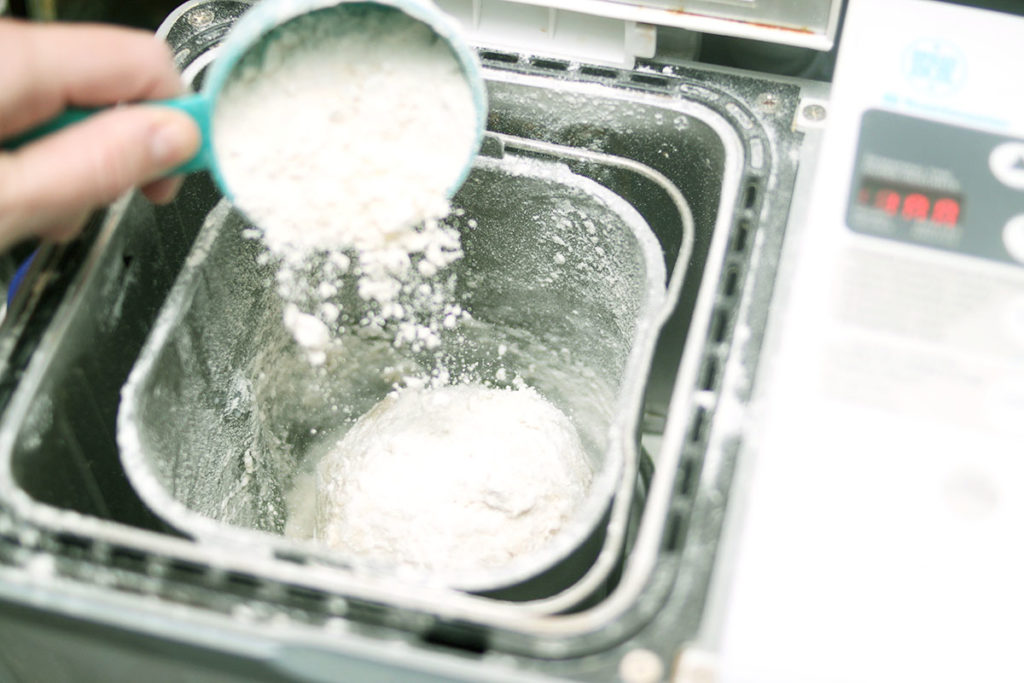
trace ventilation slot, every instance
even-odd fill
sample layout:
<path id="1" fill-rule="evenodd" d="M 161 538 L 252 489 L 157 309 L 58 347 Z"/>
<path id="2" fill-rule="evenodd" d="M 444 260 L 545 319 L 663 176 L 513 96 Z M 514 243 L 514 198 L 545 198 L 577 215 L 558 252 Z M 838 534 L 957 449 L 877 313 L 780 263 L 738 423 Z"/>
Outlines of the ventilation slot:
<path id="1" fill-rule="evenodd" d="M 530 59 L 530 64 L 535 67 L 543 69 L 559 71 L 565 71 L 569 68 L 569 63 L 555 60 L 536 58 Z"/>
<path id="2" fill-rule="evenodd" d="M 707 410 L 701 406 L 695 411 L 691 427 L 689 438 L 690 442 L 695 443 L 699 443 L 702 441 L 705 424 L 707 417 Z"/>
<path id="3" fill-rule="evenodd" d="M 743 195 L 743 208 L 748 210 L 753 208 L 756 203 L 758 195 L 758 186 L 754 183 L 749 183 L 745 189 Z"/>
<path id="4" fill-rule="evenodd" d="M 750 239 L 751 225 L 749 220 L 743 219 L 738 222 L 734 232 L 732 247 L 735 252 L 741 253 L 746 251 Z"/>
<path id="5" fill-rule="evenodd" d="M 508 64 L 514 64 L 519 62 L 519 56 L 515 54 L 492 51 L 482 51 L 478 53 L 481 59 L 485 61 L 498 62 Z"/>
<path id="6" fill-rule="evenodd" d="M 728 329 L 728 311 L 724 309 L 719 309 L 714 312 L 710 327 L 710 339 L 712 343 L 719 344 L 725 342 Z"/>
<path id="7" fill-rule="evenodd" d="M 685 528 L 683 511 L 678 509 L 672 509 L 667 520 L 663 537 L 663 549 L 670 552 L 680 549 L 683 545 L 684 532 Z"/>
<path id="8" fill-rule="evenodd" d="M 284 561 L 300 565 L 305 565 L 309 563 L 309 559 L 301 553 L 283 550 L 274 552 L 276 558 Z"/>
<path id="9" fill-rule="evenodd" d="M 71 558 L 84 558 L 89 555 L 92 547 L 92 541 L 72 534 L 60 533 L 54 538 L 60 547 L 60 553 Z"/>
<path id="10" fill-rule="evenodd" d="M 206 575 L 206 567 L 195 563 L 178 560 L 174 560 L 167 565 L 167 578 L 173 581 L 178 581 L 188 583 L 196 583 L 202 580 Z"/>
<path id="11" fill-rule="evenodd" d="M 255 596 L 259 591 L 261 584 L 260 580 L 250 575 L 231 572 L 226 575 L 225 579 L 225 583 L 227 590 L 234 594 L 248 598 Z"/>
<path id="12" fill-rule="evenodd" d="M 367 623 L 377 624 L 386 623 L 388 616 L 392 614 L 392 609 L 378 604 L 355 600 L 351 600 L 348 605 L 347 616 L 355 620 Z"/>
<path id="13" fill-rule="evenodd" d="M 696 480 L 695 474 L 696 470 L 695 461 L 691 458 L 687 458 L 683 461 L 681 474 L 679 476 L 678 490 L 679 494 L 686 497 L 690 497 L 694 492 Z"/>
<path id="14" fill-rule="evenodd" d="M 709 356 L 706 360 L 700 376 L 700 390 L 709 391 L 713 390 L 717 381 L 718 373 L 718 363 L 716 358 Z"/>
<path id="15" fill-rule="evenodd" d="M 116 547 L 111 550 L 110 557 L 111 564 L 117 568 L 143 574 L 146 570 L 147 560 L 147 555 L 140 551 L 133 549 L 122 547 Z"/>
<path id="16" fill-rule="evenodd" d="M 667 88 L 669 87 L 669 81 L 664 78 L 656 76 L 641 74 L 632 74 L 630 77 L 631 81 L 636 83 Z"/>
<path id="17" fill-rule="evenodd" d="M 298 608 L 310 612 L 318 613 L 322 612 L 329 596 L 323 592 L 298 586 L 288 586 L 286 589 L 286 598 L 290 606 Z"/>
<path id="18" fill-rule="evenodd" d="M 588 76 L 609 79 L 617 79 L 618 73 L 614 70 L 588 66 L 584 66 L 579 69 L 580 73 Z"/>
<path id="19" fill-rule="evenodd" d="M 727 298 L 731 298 L 735 296 L 739 288 L 739 270 L 733 266 L 727 269 L 724 277 L 722 293 Z"/>
<path id="20" fill-rule="evenodd" d="M 468 624 L 454 623 L 438 623 L 421 637 L 426 643 L 456 648 L 474 654 L 483 654 L 489 649 L 486 631 Z"/>

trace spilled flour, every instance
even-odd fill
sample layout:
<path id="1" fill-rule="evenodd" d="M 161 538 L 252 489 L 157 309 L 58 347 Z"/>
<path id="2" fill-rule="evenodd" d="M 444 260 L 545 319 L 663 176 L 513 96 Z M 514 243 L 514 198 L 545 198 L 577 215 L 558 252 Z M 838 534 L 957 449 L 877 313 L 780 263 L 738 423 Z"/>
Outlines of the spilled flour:
<path id="1" fill-rule="evenodd" d="M 400 295 L 412 276 L 430 277 L 461 256 L 458 233 L 440 222 L 450 211 L 446 196 L 476 147 L 476 114 L 472 91 L 453 52 L 427 26 L 397 11 L 352 4 L 339 6 L 294 19 L 270 34 L 262 47 L 242 59 L 218 101 L 213 120 L 213 140 L 218 163 L 237 204 L 258 227 L 255 231 L 279 264 L 278 289 L 286 302 L 285 323 L 314 363 L 321 363 L 340 309 L 335 298 L 342 278 L 355 269 L 360 297 L 372 305 L 369 323 L 409 322 L 408 303 L 399 304 Z M 428 345 L 434 339 L 430 329 L 406 331 L 406 341 Z M 454 311 L 439 311 L 441 318 Z"/>
<path id="2" fill-rule="evenodd" d="M 285 534 L 295 537 L 313 538 L 336 550 L 434 572 L 459 571 L 497 567 L 542 548 L 560 531 L 586 496 L 593 472 L 576 430 L 566 416 L 532 389 L 494 389 L 472 384 L 431 389 L 407 388 L 391 394 L 368 412 L 340 439 L 329 444 L 316 469 L 315 477 L 293 491 L 293 510 L 308 502 L 305 513 L 291 517 Z"/>

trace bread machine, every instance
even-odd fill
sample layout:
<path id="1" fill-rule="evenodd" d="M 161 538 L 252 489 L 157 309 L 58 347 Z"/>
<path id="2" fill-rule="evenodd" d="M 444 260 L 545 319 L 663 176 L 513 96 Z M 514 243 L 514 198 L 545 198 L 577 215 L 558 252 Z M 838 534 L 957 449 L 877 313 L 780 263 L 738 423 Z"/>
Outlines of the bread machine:
<path id="1" fill-rule="evenodd" d="M 120 392 L 205 228 L 227 212 L 208 177 L 192 176 L 172 206 L 154 207 L 132 194 L 95 217 L 78 243 L 40 249 L 9 307 L 0 334 L 0 680 L 20 681 L 603 680 L 630 683 L 788 681 L 1020 680 L 1024 667 L 1014 655 L 1024 598 L 1020 552 L 1024 357 L 1024 94 L 1010 75 L 1024 37 L 1024 18 L 933 0 L 770 1 L 441 0 L 441 7 L 463 21 L 483 63 L 491 104 L 485 157 L 553 159 L 628 204 L 657 237 L 677 298 L 659 327 L 635 416 L 635 468 L 626 467 L 583 570 L 558 580 L 539 579 L 525 596 L 418 586 L 394 576 L 367 576 L 316 561 L 300 548 L 202 543 L 170 526 L 143 503 L 122 470 L 116 437 Z M 160 27 L 188 83 L 195 84 L 246 2 L 191 0 L 173 11 Z M 699 60 L 718 44 L 730 46 L 733 66 Z M 822 78 L 842 26 L 842 43 L 831 84 Z M 216 279 L 203 275 L 209 297 L 227 296 Z"/>

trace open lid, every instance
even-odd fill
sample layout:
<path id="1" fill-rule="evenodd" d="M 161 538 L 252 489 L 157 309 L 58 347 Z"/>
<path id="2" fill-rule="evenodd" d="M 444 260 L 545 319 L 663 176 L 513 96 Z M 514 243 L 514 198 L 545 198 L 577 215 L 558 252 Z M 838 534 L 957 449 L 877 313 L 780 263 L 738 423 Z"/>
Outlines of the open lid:
<path id="1" fill-rule="evenodd" d="M 518 0 L 436 0 L 438 5 L 461 21 L 474 42 L 490 47 L 534 54 L 631 66 L 634 57 L 654 57 L 657 27 L 679 28 L 699 33 L 711 33 L 825 51 L 833 47 L 842 5 L 841 0 Z"/>
<path id="2" fill-rule="evenodd" d="M 673 29 L 693 43 L 698 34 L 708 33 L 826 51 L 833 47 L 843 3 L 839 0 L 434 0 L 439 7 L 460 21 L 471 42 L 480 47 L 506 51 L 632 68 L 637 57 L 655 57 L 659 27 Z M 192 59 L 195 50 L 203 51 L 203 45 L 216 44 L 235 20 L 255 0 L 188 0 L 169 15 L 156 33 L 181 49 L 179 55 L 199 71 L 215 56 L 211 51 L 199 62 Z"/>

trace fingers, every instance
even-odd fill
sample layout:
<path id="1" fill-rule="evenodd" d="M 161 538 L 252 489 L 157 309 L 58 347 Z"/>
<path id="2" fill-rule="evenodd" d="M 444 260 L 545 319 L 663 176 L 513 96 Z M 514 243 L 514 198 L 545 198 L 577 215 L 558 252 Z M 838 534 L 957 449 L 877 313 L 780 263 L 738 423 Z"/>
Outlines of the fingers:
<path id="1" fill-rule="evenodd" d="M 37 234 L 39 237 L 47 241 L 59 243 L 68 242 L 78 234 L 86 223 L 89 217 L 91 212 L 87 211 L 82 211 L 64 216 L 56 217 L 51 224 L 43 227 Z"/>
<path id="2" fill-rule="evenodd" d="M 156 204 L 162 205 L 170 203 L 175 197 L 183 184 L 184 179 L 181 175 L 163 178 L 149 183 L 141 188 L 142 193 L 152 202 Z"/>
<path id="3" fill-rule="evenodd" d="M 130 188 L 151 183 L 193 156 L 199 145 L 199 131 L 193 120 L 181 112 L 162 107 L 141 105 L 120 108 L 101 113 L 0 157 L 0 247 L 12 244 L 31 235 L 38 235 L 57 240 L 69 238 L 81 225 L 79 217 L 95 208 L 109 203 Z M 159 199 L 170 198 L 174 184 L 161 182 L 149 188 Z"/>
<path id="4" fill-rule="evenodd" d="M 169 98 L 181 92 L 182 86 L 167 45 L 150 33 L 130 29 L 92 25 L 33 24 L 12 20 L 0 20 L 0 62 L 3 66 L 3 82 L 0 88 L 0 139 L 22 132 L 54 116 L 69 106 L 91 107 L 149 99 Z"/>
<path id="5" fill-rule="evenodd" d="M 34 234 L 60 242 L 75 235 L 92 209 L 107 203 L 131 187 L 143 184 L 146 195 L 159 202 L 170 201 L 180 184 L 179 180 L 155 180 L 193 155 L 199 144 L 197 126 L 184 114 L 155 107 L 128 107 L 104 113 L 10 153 L 0 152 L 0 249 Z M 168 47 L 153 35 L 142 31 L 94 25 L 37 25 L 0 18 L 0 140 L 26 130 L 55 116 L 68 106 L 97 107 L 128 101 L 167 98 L 180 93 L 182 86 Z"/>

